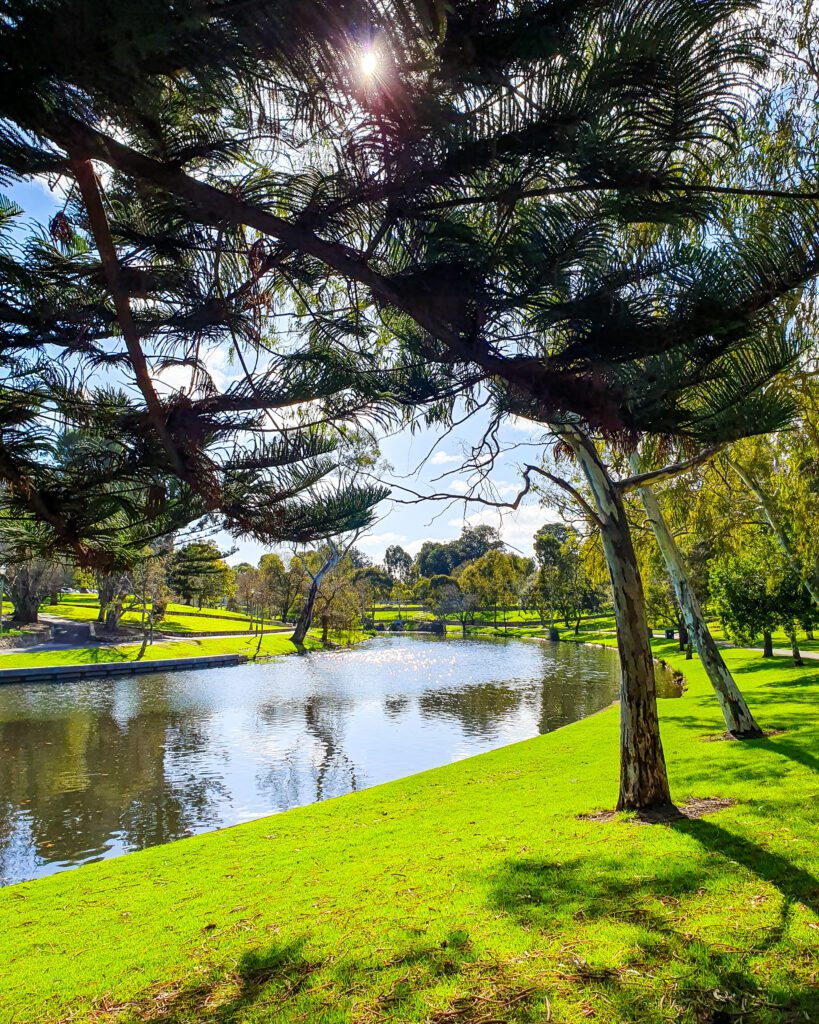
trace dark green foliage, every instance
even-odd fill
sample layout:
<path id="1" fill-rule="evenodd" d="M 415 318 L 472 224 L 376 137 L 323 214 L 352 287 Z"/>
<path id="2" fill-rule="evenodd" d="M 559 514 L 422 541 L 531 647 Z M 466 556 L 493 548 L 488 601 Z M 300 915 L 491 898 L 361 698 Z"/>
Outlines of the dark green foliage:
<path id="1" fill-rule="evenodd" d="M 713 563 L 710 574 L 710 588 L 717 612 L 728 635 L 739 643 L 753 643 L 764 633 L 771 633 L 780 626 L 788 636 L 794 635 L 796 622 L 809 629 L 815 619 L 815 608 L 796 567 L 776 549 L 769 537 L 756 537 L 740 553 L 724 556 Z"/>
<path id="2" fill-rule="evenodd" d="M 51 523 L 62 543 L 82 548 L 89 525 L 64 523 L 39 469 L 45 457 L 29 443 L 44 404 L 74 425 L 81 412 L 96 423 L 100 389 L 87 378 L 105 364 L 137 383 L 139 396 L 109 420 L 109 435 L 121 440 L 142 494 L 174 477 L 191 515 L 214 512 L 234 530 L 264 539 L 304 541 L 365 524 L 380 489 L 333 489 L 334 445 L 395 411 L 426 405 L 430 422 L 447 422 L 458 399 L 472 409 L 488 396 L 496 418 L 513 412 L 546 423 L 571 415 L 614 440 L 647 431 L 706 442 L 779 427 L 791 412 L 787 397 L 768 382 L 799 355 L 804 341 L 787 323 L 795 294 L 819 270 L 816 205 L 718 199 L 709 189 L 714 166 L 729 176 L 739 117 L 765 61 L 752 45 L 746 4 L 737 0 L 629 0 L 618 4 L 390 0 L 276 0 L 266 3 L 104 5 L 98 0 L 9 0 L 0 32 L 0 163 L 9 182 L 34 171 L 63 175 L 70 186 L 65 214 L 0 268 L 4 294 L 0 355 L 23 382 L 0 418 L 27 422 L 4 440 L 2 478 L 23 480 L 28 512 Z M 228 348 L 244 369 L 244 380 L 225 391 L 208 368 L 208 353 Z M 191 368 L 190 385 L 156 396 L 151 381 L 163 368 Z M 64 350 L 67 380 L 57 382 L 46 345 Z M 360 58 L 370 46 L 377 52 L 375 74 L 365 75 Z M 95 182 L 91 159 L 109 172 Z"/>
<path id="3" fill-rule="evenodd" d="M 448 575 L 455 569 L 479 558 L 488 551 L 502 548 L 503 544 L 496 528 L 483 524 L 475 527 L 466 525 L 457 539 L 444 543 L 427 541 L 422 545 L 416 558 L 416 567 L 421 577 L 432 577 L 436 575 Z"/>
<path id="4" fill-rule="evenodd" d="M 197 603 L 200 608 L 204 604 L 216 603 L 228 593 L 233 573 L 224 561 L 224 558 L 217 545 L 211 542 L 198 542 L 184 546 L 170 556 L 167 567 L 167 579 L 172 590 L 179 595 L 185 604 Z"/>

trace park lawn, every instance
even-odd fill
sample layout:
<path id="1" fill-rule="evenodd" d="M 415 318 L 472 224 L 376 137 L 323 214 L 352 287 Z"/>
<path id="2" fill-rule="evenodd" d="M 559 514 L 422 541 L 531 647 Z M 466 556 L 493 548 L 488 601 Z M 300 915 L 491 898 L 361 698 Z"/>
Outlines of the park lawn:
<path id="1" fill-rule="evenodd" d="M 143 659 L 147 661 L 171 658 L 203 657 L 224 654 L 244 654 L 250 657 L 256 656 L 263 657 L 292 653 L 297 650 L 290 640 L 288 634 L 263 634 L 260 646 L 258 636 L 224 637 L 158 642 L 147 647 Z M 8 654 L 0 657 L 0 669 L 12 669 L 72 665 L 122 662 L 135 660 L 142 644 L 138 642 L 104 647 L 87 647 L 63 650 Z M 305 646 L 310 648 L 319 646 L 317 638 L 308 636 Z"/>
<path id="2" fill-rule="evenodd" d="M 208 608 L 200 610 L 188 606 L 172 604 L 168 606 L 168 612 L 156 628 L 164 632 L 193 634 L 207 632 L 238 632 L 250 630 L 250 620 L 243 614 Z M 40 612 L 75 621 L 86 622 L 96 620 L 99 610 L 99 604 L 96 595 L 65 595 L 57 605 L 41 605 Z M 124 625 L 139 626 L 142 619 L 141 612 L 137 609 L 124 611 L 121 621 Z M 266 628 L 277 625 L 267 623 Z"/>
<path id="3" fill-rule="evenodd" d="M 724 797 L 737 804 L 705 818 L 647 826 L 621 816 L 609 821 L 580 820 L 578 814 L 611 807 L 617 795 L 617 708 L 544 736 L 371 790 L 0 890 L 1 1004 L 14 1022 L 270 1022 L 275 1024 L 415 1021 L 436 1024 L 631 1022 L 794 1022 L 817 1020 L 819 911 L 817 667 L 793 668 L 785 658 L 765 662 L 755 653 L 728 651 L 726 656 L 763 725 L 784 731 L 753 742 L 719 742 L 722 720 L 698 662 L 683 662 L 671 643 L 655 642 L 656 651 L 686 672 L 689 686 L 682 699 L 661 701 L 663 736 L 675 798 Z"/>

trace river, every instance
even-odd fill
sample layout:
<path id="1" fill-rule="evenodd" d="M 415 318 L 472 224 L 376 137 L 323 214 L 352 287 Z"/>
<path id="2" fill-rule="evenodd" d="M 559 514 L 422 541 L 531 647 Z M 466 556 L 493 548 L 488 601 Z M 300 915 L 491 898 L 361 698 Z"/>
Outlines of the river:
<path id="1" fill-rule="evenodd" d="M 375 785 L 555 729 L 600 710 L 617 697 L 617 657 L 610 651 L 588 646 L 520 640 L 447 639 L 384 636 L 349 650 L 285 657 L 256 665 L 119 678 L 0 687 L 0 884 L 8 884 L 270 814 Z"/>

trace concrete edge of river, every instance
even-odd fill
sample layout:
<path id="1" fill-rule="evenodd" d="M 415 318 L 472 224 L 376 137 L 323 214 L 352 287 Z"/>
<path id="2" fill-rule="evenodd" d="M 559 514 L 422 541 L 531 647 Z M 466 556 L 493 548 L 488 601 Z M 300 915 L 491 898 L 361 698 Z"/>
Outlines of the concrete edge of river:
<path id="1" fill-rule="evenodd" d="M 66 665 L 5 669 L 0 670 L 0 685 L 34 682 L 59 682 L 92 677 L 108 677 L 192 669 L 212 668 L 244 664 L 250 659 L 244 653 L 211 655 L 141 661 L 103 662 Z"/>

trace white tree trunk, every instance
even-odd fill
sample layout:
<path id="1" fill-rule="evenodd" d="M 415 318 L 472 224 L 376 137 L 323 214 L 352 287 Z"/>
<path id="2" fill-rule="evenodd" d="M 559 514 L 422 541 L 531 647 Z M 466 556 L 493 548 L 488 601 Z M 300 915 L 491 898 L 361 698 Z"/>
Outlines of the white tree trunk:
<path id="1" fill-rule="evenodd" d="M 620 701 L 621 718 L 620 737 L 620 790 L 617 810 L 645 810 L 672 806 L 660 734 L 657 708 L 654 664 L 649 641 L 643 589 L 624 506 L 619 492 L 601 460 L 592 441 L 575 426 L 561 426 L 555 429 L 571 447 L 591 490 L 612 586 L 621 672 Z"/>
<path id="2" fill-rule="evenodd" d="M 738 739 L 759 737 L 763 735 L 726 665 L 706 623 L 696 596 L 691 585 L 683 557 L 665 521 L 655 494 L 648 485 L 637 489 L 663 558 L 690 637 L 712 684 L 722 711 L 728 733 Z M 635 454 L 629 461 L 635 473 L 642 472 L 639 459 Z"/>

